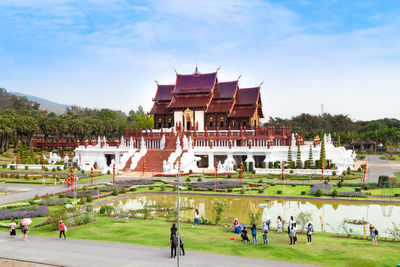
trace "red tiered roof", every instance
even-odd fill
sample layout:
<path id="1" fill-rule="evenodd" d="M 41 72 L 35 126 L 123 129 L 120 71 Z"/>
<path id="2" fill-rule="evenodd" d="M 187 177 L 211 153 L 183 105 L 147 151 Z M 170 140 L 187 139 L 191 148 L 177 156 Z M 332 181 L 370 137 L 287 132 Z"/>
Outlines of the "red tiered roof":
<path id="1" fill-rule="evenodd" d="M 235 106 L 231 112 L 228 116 L 229 117 L 250 117 L 254 116 L 255 113 L 257 109 L 257 106 Z"/>
<path id="2" fill-rule="evenodd" d="M 150 112 L 148 113 L 153 114 L 170 114 L 171 112 L 168 108 L 168 106 L 169 102 L 159 103 L 161 102 L 155 102 Z"/>
<path id="3" fill-rule="evenodd" d="M 211 93 L 211 92 L 215 85 L 217 80 L 217 72 L 212 73 L 202 74 L 195 72 L 194 74 L 186 75 L 177 74 L 176 83 L 175 88 L 172 93 L 175 94 L 184 94 L 205 93 Z"/>
<path id="4" fill-rule="evenodd" d="M 210 94 L 205 94 L 201 95 L 199 94 L 193 95 L 189 94 L 187 95 L 174 95 L 171 101 L 168 106 L 168 108 L 177 108 L 198 107 L 206 107 L 211 101 L 212 95 Z"/>
<path id="5" fill-rule="evenodd" d="M 214 91 L 214 99 L 233 99 L 236 92 L 238 88 L 238 81 L 230 81 L 228 82 L 218 82 L 218 83 Z"/>
<path id="6" fill-rule="evenodd" d="M 210 104 L 205 112 L 208 113 L 229 113 L 234 103 L 234 101 L 232 100 L 212 100 L 211 104 Z"/>
<path id="7" fill-rule="evenodd" d="M 176 85 L 158 85 L 157 87 L 157 91 L 155 96 L 153 99 L 153 101 L 170 101 L 172 98 L 172 92 L 175 86 Z"/>
<path id="8" fill-rule="evenodd" d="M 252 88 L 245 88 L 239 89 L 237 95 L 235 105 L 256 105 L 259 99 L 260 91 L 260 87 L 254 87 Z"/>

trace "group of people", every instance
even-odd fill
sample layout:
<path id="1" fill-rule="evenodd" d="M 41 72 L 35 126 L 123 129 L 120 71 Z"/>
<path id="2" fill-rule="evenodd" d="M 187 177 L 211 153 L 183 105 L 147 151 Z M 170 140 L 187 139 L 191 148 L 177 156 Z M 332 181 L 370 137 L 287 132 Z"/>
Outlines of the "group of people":
<path id="1" fill-rule="evenodd" d="M 176 256 L 176 250 L 179 242 L 180 251 L 180 255 L 186 256 L 185 255 L 183 240 L 184 236 L 180 233 L 178 238 L 178 233 L 177 228 L 175 223 L 174 223 L 171 228 L 170 231 L 170 240 L 171 254 L 171 258 L 175 258 Z"/>
<path id="2" fill-rule="evenodd" d="M 62 235 L 64 236 L 64 240 L 66 240 L 66 236 L 65 232 L 67 231 L 67 227 L 62 220 L 60 220 L 59 227 L 59 240 L 61 240 Z M 13 218 L 9 225 L 10 227 L 10 237 L 12 238 L 16 238 L 16 233 L 17 223 Z M 23 241 L 27 241 L 27 237 L 29 230 L 29 228 L 27 224 L 21 225 L 23 224 L 20 224 L 22 233 L 23 233 L 24 237 Z"/>

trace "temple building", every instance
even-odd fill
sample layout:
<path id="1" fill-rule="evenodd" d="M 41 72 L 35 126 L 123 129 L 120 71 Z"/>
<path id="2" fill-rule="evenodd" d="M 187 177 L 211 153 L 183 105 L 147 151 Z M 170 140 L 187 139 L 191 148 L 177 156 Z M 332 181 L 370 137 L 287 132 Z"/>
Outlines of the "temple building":
<path id="1" fill-rule="evenodd" d="M 230 127 L 233 130 L 239 130 L 241 126 L 252 130 L 259 125 L 259 119 L 264 117 L 262 109 L 262 105 L 260 91 L 260 86 L 249 88 L 239 88 L 239 77 L 236 81 L 218 82 L 218 71 L 210 73 L 200 73 L 197 68 L 193 74 L 176 74 L 176 79 L 175 84 L 169 85 L 161 85 L 157 84 L 157 90 L 153 101 L 154 103 L 150 113 L 154 115 L 154 129 L 177 127 L 184 127 L 186 131 L 195 130 L 201 132 L 206 129 L 211 130 L 226 130 Z"/>

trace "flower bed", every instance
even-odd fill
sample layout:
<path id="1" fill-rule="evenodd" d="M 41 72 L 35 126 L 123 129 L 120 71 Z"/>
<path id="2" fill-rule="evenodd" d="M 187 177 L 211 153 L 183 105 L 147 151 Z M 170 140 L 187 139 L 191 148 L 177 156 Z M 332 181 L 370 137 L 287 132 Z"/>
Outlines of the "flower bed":
<path id="1" fill-rule="evenodd" d="M 161 182 L 161 180 L 160 179 L 156 180 L 138 179 L 134 179 L 136 180 L 123 180 L 118 182 L 119 187 L 120 186 L 129 187 L 136 185 L 147 185 L 154 184 L 156 182 Z"/>
<path id="2" fill-rule="evenodd" d="M 222 189 L 233 188 L 240 188 L 244 185 L 243 184 L 239 182 L 235 182 L 229 181 L 230 182 L 220 181 L 216 181 L 218 182 L 213 181 L 209 181 L 205 182 L 199 182 L 195 184 L 192 185 L 195 191 L 198 188 L 206 188 L 208 191 L 208 188 Z"/>
<path id="3" fill-rule="evenodd" d="M 338 192 L 338 196 L 343 197 L 367 197 L 367 195 L 363 192 Z"/>
<path id="4" fill-rule="evenodd" d="M 18 209 L 4 209 L 0 210 L 0 220 L 11 219 L 31 218 L 48 216 L 49 212 L 49 210 L 47 206 L 41 205 L 43 206 L 36 206 L 26 207 Z"/>
<path id="5" fill-rule="evenodd" d="M 23 207 L 30 206 L 30 203 L 22 202 L 18 203 L 17 203 L 2 205 L 0 205 L 0 210 L 6 208 L 10 209 L 14 208 L 18 208 Z"/>
<path id="6" fill-rule="evenodd" d="M 93 196 L 96 195 L 97 195 L 101 192 L 98 190 L 89 190 L 83 191 L 83 190 L 81 191 L 77 191 L 75 196 L 75 192 L 68 192 L 67 191 L 66 196 L 70 198 L 77 197 L 77 198 L 86 197 L 89 195 Z"/>
<path id="7" fill-rule="evenodd" d="M 332 188 L 332 186 L 333 185 L 329 184 L 320 183 L 318 184 L 313 185 L 311 189 L 310 188 L 310 193 L 312 194 L 316 194 L 317 190 L 320 189 L 321 191 L 327 193 L 325 192 L 330 192 Z"/>
<path id="8" fill-rule="evenodd" d="M 257 187 L 258 189 L 259 185 L 255 184 L 249 184 L 248 187 Z"/>
<path id="9" fill-rule="evenodd" d="M 40 204 L 42 205 L 51 206 L 60 206 L 71 203 L 71 200 L 67 198 L 51 198 L 47 199 L 44 199 L 40 200 Z"/>

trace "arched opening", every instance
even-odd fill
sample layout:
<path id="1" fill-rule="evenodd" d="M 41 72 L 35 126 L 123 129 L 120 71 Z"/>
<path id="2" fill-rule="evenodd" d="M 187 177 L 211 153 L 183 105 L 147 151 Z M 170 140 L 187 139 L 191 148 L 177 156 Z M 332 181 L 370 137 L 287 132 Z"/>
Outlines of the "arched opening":
<path id="1" fill-rule="evenodd" d="M 214 127 L 213 126 L 213 122 L 211 120 L 209 123 L 210 128 Z"/>
<path id="2" fill-rule="evenodd" d="M 220 123 L 220 128 L 223 128 L 224 126 L 224 121 L 221 120 Z"/>

